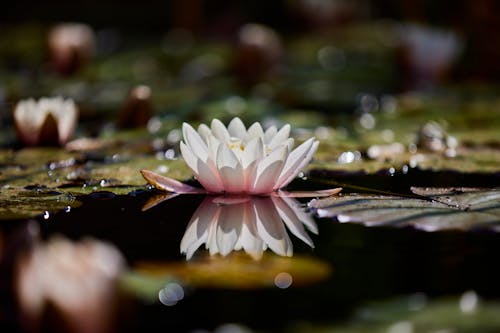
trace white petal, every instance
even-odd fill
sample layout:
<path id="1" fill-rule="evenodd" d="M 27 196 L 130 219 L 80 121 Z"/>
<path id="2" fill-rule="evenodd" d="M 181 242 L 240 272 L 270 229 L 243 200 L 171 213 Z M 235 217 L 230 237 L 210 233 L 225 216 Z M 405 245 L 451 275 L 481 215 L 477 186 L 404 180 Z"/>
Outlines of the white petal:
<path id="1" fill-rule="evenodd" d="M 208 191 L 211 192 L 218 193 L 223 191 L 223 184 L 217 169 L 212 160 L 208 159 L 206 163 L 197 157 L 188 146 L 181 141 L 180 145 L 181 153 L 186 163 L 202 186 Z"/>
<path id="2" fill-rule="evenodd" d="M 241 120 L 240 118 L 236 117 L 234 118 L 233 118 L 229 124 L 227 129 L 231 137 L 235 137 L 239 138 L 243 140 L 245 138 L 246 134 L 246 130 L 245 126 Z"/>
<path id="3" fill-rule="evenodd" d="M 269 144 L 269 143 L 272 139 L 277 133 L 277 129 L 276 126 L 272 125 L 265 131 L 264 136 L 264 142 L 265 144 Z"/>
<path id="4" fill-rule="evenodd" d="M 181 140 L 180 145 L 181 154 L 184 160 L 195 176 L 199 175 L 198 168 L 198 159 L 199 159 L 193 152 L 190 147 L 189 147 L 182 141 Z"/>
<path id="5" fill-rule="evenodd" d="M 297 204 L 297 205 L 290 204 L 283 199 L 276 197 L 271 197 L 272 200 L 280 216 L 292 234 L 293 234 L 304 242 L 311 247 L 314 247 L 313 243 L 311 239 L 307 233 L 303 225 L 303 218 L 307 218 L 307 223 L 314 223 L 311 216 L 301 213 L 305 210 Z M 289 198 L 288 198 L 288 200 L 294 200 Z M 317 231 L 317 227 L 315 230 Z"/>
<path id="6" fill-rule="evenodd" d="M 77 122 L 78 115 L 78 111 L 72 99 L 62 100 L 61 98 L 61 103 L 58 107 L 54 109 L 57 121 L 59 137 L 59 144 L 65 144 L 70 139 L 75 129 Z"/>
<path id="7" fill-rule="evenodd" d="M 292 245 L 290 240 L 279 215 L 278 214 L 270 198 L 266 198 L 256 198 L 255 202 L 256 224 L 259 235 L 271 250 L 280 255 L 285 256 L 292 256 Z"/>
<path id="8" fill-rule="evenodd" d="M 263 137 L 264 135 L 264 133 L 261 125 L 257 122 L 255 122 L 248 128 L 246 137 L 243 141 L 248 142 L 258 137 Z"/>
<path id="9" fill-rule="evenodd" d="M 240 237 L 238 242 L 240 247 L 242 248 L 250 255 L 255 259 L 259 259 L 262 257 L 264 245 L 262 240 L 258 234 L 257 230 L 256 221 L 256 217 L 254 209 L 255 204 L 253 197 L 252 200 L 245 205 L 245 212 L 244 212 Z"/>
<path id="10" fill-rule="evenodd" d="M 264 156 L 264 144 L 261 137 L 257 137 L 248 142 L 242 155 L 242 160 L 241 162 L 244 169 L 246 169 L 252 162 L 256 161 L 260 161 Z"/>
<path id="11" fill-rule="evenodd" d="M 29 145 L 34 145 L 37 143 L 40 129 L 44 120 L 46 116 L 46 112 L 39 110 L 36 102 L 32 98 L 24 101 L 20 101 L 16 106 L 13 115 L 17 128 L 22 136 L 23 140 Z"/>
<path id="12" fill-rule="evenodd" d="M 259 194 L 270 193 L 273 189 L 276 181 L 279 176 L 283 166 L 287 151 L 286 152 L 286 147 L 280 147 L 267 156 L 262 160 L 258 163 L 250 184 L 250 192 L 255 194 Z"/>
<path id="13" fill-rule="evenodd" d="M 242 220 L 244 213 L 244 204 L 233 204 L 235 205 L 220 206 L 220 215 L 218 220 L 217 235 L 217 242 L 218 248 L 220 253 L 224 256 L 228 254 L 234 249 L 239 237 L 241 230 L 242 224 Z"/>
<path id="14" fill-rule="evenodd" d="M 216 223 L 218 216 L 217 206 L 211 202 L 211 198 L 206 198 L 200 205 L 193 215 L 190 221 L 180 244 L 181 253 L 186 253 L 186 258 L 189 260 L 197 249 L 204 243 L 207 241 L 209 231 L 211 224 Z"/>
<path id="15" fill-rule="evenodd" d="M 217 159 L 217 154 L 219 147 L 221 144 L 221 143 L 216 137 L 211 134 L 207 137 L 207 141 L 208 149 L 209 159 L 215 162 Z"/>
<path id="16" fill-rule="evenodd" d="M 246 190 L 244 180 L 243 169 L 238 159 L 231 149 L 224 144 L 220 144 L 217 154 L 217 166 L 222 182 L 224 186 L 224 191 L 231 193 L 235 193 L 242 192 Z"/>
<path id="17" fill-rule="evenodd" d="M 213 119 L 211 123 L 211 130 L 213 135 L 220 141 L 224 143 L 228 142 L 230 138 L 230 137 L 229 133 L 224 125 L 221 121 L 217 119 Z"/>
<path id="18" fill-rule="evenodd" d="M 206 142 L 208 142 L 208 136 L 211 135 L 211 129 L 205 124 L 200 124 L 197 131 L 201 138 Z"/>
<path id="19" fill-rule="evenodd" d="M 268 147 L 272 150 L 278 146 L 282 144 L 289 138 L 290 132 L 290 125 L 288 124 L 281 128 L 271 140 L 268 145 Z"/>
<path id="20" fill-rule="evenodd" d="M 280 176 L 274 188 L 275 190 L 281 188 L 285 186 L 293 180 L 301 170 L 304 167 L 309 163 L 318 146 L 319 142 L 314 139 L 315 138 L 310 138 L 295 149 L 289 154 Z"/>
<path id="21" fill-rule="evenodd" d="M 197 179 L 207 191 L 215 193 L 221 193 L 225 191 L 224 186 L 220 174 L 216 168 L 213 164 L 213 162 L 209 160 L 207 164 L 198 159 L 197 164 L 197 168 L 199 172 L 197 176 Z"/>
<path id="22" fill-rule="evenodd" d="M 318 234 L 318 228 L 316 223 L 313 218 L 311 213 L 304 208 L 301 203 L 290 197 L 286 198 L 283 198 L 287 205 L 292 208 L 297 215 L 298 219 L 306 226 L 308 230 L 315 234 Z"/>
<path id="23" fill-rule="evenodd" d="M 183 123 L 182 129 L 183 133 L 183 137 L 186 145 L 190 147 L 193 153 L 204 162 L 206 162 L 208 157 L 208 150 L 207 145 L 196 131 L 187 123 Z"/>

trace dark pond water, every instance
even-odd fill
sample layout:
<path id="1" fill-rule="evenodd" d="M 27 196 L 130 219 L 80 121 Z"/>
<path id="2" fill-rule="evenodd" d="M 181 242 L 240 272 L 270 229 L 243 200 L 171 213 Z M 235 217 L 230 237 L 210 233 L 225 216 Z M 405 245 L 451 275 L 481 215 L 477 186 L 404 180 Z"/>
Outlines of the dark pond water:
<path id="1" fill-rule="evenodd" d="M 488 298 L 500 298 L 500 271 L 497 264 L 500 251 L 500 238 L 496 233 L 485 231 L 463 232 L 459 231 L 423 232 L 408 228 L 368 228 L 360 225 L 342 224 L 330 219 L 316 219 L 318 234 L 307 232 L 316 247 L 312 248 L 289 232 L 293 245 L 293 257 L 314 258 L 331 268 L 331 275 L 320 281 L 291 286 L 283 289 L 273 286 L 246 289 L 228 288 L 211 288 L 203 285 L 186 287 L 185 297 L 173 306 L 136 300 L 129 303 L 119 322 L 120 331 L 192 331 L 199 329 L 211 330 L 225 323 L 240 323 L 256 330 L 269 331 L 287 331 L 290 326 L 300 322 L 320 324 L 342 321 L 349 317 L 357 307 L 365 302 L 403 294 L 424 293 L 429 296 L 456 295 L 468 290 L 474 290 Z M 38 225 L 43 240 L 59 233 L 74 240 L 89 236 L 112 243 L 121 251 L 130 268 L 141 262 L 186 262 L 186 256 L 180 253 L 180 244 L 192 215 L 207 197 L 200 195 L 184 195 L 167 200 L 145 211 L 141 209 L 158 192 L 142 191 L 126 196 L 117 196 L 107 192 L 100 192 L 81 198 L 83 206 L 55 214 L 46 219 L 42 216 L 34 221 L 2 221 L 4 251 L 1 274 L 1 308 L 2 332 L 21 329 L 12 289 L 12 265 L 16 254 L 30 243 L 27 231 L 30 223 Z M 422 183 L 429 181 L 447 186 L 465 182 L 475 186 L 498 182 L 498 176 L 470 176 L 445 173 L 429 178 L 430 174 L 416 173 L 409 176 L 397 178 L 381 175 L 359 177 L 335 175 L 338 181 L 373 188 L 374 183 L 381 189 L 403 192 L 412 181 L 418 180 Z M 323 187 L 319 181 L 315 182 L 313 172 L 313 182 L 296 183 L 297 187 Z M 207 251 L 201 246 L 192 260 L 205 255 Z M 268 249 L 267 255 L 278 256 Z M 400 181 L 412 176 L 408 183 Z"/>

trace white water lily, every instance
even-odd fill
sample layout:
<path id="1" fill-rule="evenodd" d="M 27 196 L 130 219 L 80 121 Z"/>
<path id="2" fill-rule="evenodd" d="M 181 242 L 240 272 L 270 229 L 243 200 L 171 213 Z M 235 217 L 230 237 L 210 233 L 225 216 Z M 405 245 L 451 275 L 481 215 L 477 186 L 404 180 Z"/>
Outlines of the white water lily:
<path id="1" fill-rule="evenodd" d="M 58 144 L 62 145 L 69 141 L 73 133 L 76 126 L 78 115 L 78 111 L 73 100 L 60 97 L 42 98 L 37 101 L 30 99 L 20 101 L 16 106 L 13 114 L 16 127 L 21 140 L 27 145 L 31 146 L 43 144 Z"/>
<path id="2" fill-rule="evenodd" d="M 265 250 L 269 248 L 278 255 L 285 256 L 292 256 L 293 252 L 292 241 L 288 235 L 288 231 L 313 248 L 313 243 L 305 228 L 317 235 L 317 226 L 310 214 L 306 213 L 301 204 L 292 198 L 283 198 L 276 196 L 207 196 L 193 215 L 181 242 L 180 248 L 189 260 L 203 243 L 211 255 L 219 254 L 225 256 L 234 250 L 243 250 L 256 259 L 260 258 Z"/>
<path id="3" fill-rule="evenodd" d="M 208 193 L 222 193 L 264 195 L 268 195 L 278 191 L 289 184 L 311 160 L 320 142 L 314 138 L 310 138 L 294 149 L 294 139 L 289 137 L 291 128 L 288 124 L 279 129 L 273 126 L 264 131 L 260 123 L 256 122 L 247 129 L 239 118 L 234 118 L 226 128 L 220 120 L 214 119 L 211 123 L 211 128 L 204 124 L 200 125 L 197 131 L 187 123 L 182 124 L 183 140 L 180 144 L 182 156 L 196 178 Z M 152 184 L 158 188 L 166 191 L 180 193 L 197 193 L 204 192 L 197 189 L 169 178 L 158 175 L 150 171 L 142 170 L 143 176 Z M 334 193 L 324 192 L 320 195 L 329 195 Z M 336 194 L 339 189 L 334 189 Z"/>

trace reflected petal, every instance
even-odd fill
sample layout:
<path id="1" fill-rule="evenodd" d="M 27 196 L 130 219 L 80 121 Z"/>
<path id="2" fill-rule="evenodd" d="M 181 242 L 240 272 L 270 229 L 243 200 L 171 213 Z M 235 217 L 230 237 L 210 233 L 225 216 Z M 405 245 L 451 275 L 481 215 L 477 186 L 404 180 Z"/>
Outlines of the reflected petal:
<path id="1" fill-rule="evenodd" d="M 220 254 L 224 256 L 234 250 L 243 250 L 255 259 L 259 259 L 268 247 L 278 255 L 289 256 L 293 255 L 293 246 L 290 238 L 287 229 L 298 238 L 313 248 L 313 242 L 307 233 L 306 228 L 313 233 L 317 233 L 317 227 L 311 215 L 306 212 L 302 204 L 291 198 L 281 198 L 277 196 L 226 195 L 214 197 L 209 196 L 204 200 L 191 219 L 181 243 L 181 252 L 186 254 L 187 259 L 191 258 L 194 252 L 204 243 L 211 255 Z"/>
<path id="2" fill-rule="evenodd" d="M 315 228 L 313 230 L 317 232 L 317 227 L 312 219 L 310 215 L 306 214 L 302 215 L 300 219 L 297 213 L 297 210 L 300 211 L 300 206 L 298 210 L 299 203 L 292 199 L 287 198 L 288 202 L 278 197 L 272 197 L 272 200 L 280 216 L 286 225 L 289 231 L 297 237 L 303 241 L 311 247 L 314 247 L 313 242 L 307 233 L 303 226 L 301 218 L 306 219 L 309 227 L 313 226 Z"/>
<path id="3" fill-rule="evenodd" d="M 207 242 L 209 236 L 209 232 L 212 225 L 217 222 L 219 214 L 219 209 L 217 205 L 213 204 L 211 197 L 207 197 L 200 205 L 193 215 L 189 223 L 181 242 L 180 247 L 181 253 L 185 253 L 188 260 L 192 257 L 194 253 L 203 243 Z"/>
<path id="4" fill-rule="evenodd" d="M 231 252 L 235 247 L 241 232 L 242 223 L 244 216 L 245 205 L 240 203 L 241 204 L 233 204 L 225 206 L 221 206 L 221 210 L 218 222 L 217 235 L 217 241 L 218 249 L 221 255 L 225 256 Z"/>
<path id="5" fill-rule="evenodd" d="M 283 256 L 292 256 L 292 245 L 285 228 L 278 213 L 277 212 L 273 203 L 269 198 L 257 198 L 254 202 L 254 208 L 256 215 L 256 219 L 257 231 L 269 248 L 276 253 Z"/>

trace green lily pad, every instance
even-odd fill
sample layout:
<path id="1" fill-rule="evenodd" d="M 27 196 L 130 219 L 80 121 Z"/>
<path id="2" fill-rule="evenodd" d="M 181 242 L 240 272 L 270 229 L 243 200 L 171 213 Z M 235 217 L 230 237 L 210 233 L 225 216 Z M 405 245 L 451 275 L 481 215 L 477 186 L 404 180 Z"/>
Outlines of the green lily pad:
<path id="1" fill-rule="evenodd" d="M 331 273 L 331 269 L 328 264 L 318 259 L 299 255 L 289 258 L 264 253 L 262 259 L 257 261 L 244 254 L 235 252 L 225 257 L 204 256 L 191 261 L 166 263 L 162 262 L 139 262 L 134 267 L 134 272 L 141 275 L 152 278 L 173 277 L 190 286 L 212 288 L 248 289 L 272 287 L 279 283 L 280 273 L 286 272 L 282 279 L 291 279 L 290 283 L 295 286 L 306 285 L 320 281 L 328 277 Z"/>
<path id="2" fill-rule="evenodd" d="M 424 231 L 435 231 L 453 229 L 468 230 L 476 228 L 489 228 L 494 230 L 500 221 L 500 189 L 446 188 L 412 188 L 413 192 L 417 194 L 419 198 L 373 195 L 358 195 L 354 194 L 317 200 L 313 200 L 309 205 L 317 209 L 317 214 L 321 217 L 334 217 L 340 222 L 358 223 L 369 226 L 413 227 Z"/>
<path id="3" fill-rule="evenodd" d="M 76 196 L 104 190 L 118 194 L 127 194 L 135 190 L 146 188 L 147 183 L 138 170 L 147 169 L 160 173 L 167 173 L 171 177 L 179 179 L 186 179 L 192 177 L 183 160 L 178 159 L 170 160 L 140 153 L 123 152 L 123 147 L 111 151 L 122 154 L 114 154 L 108 150 L 101 152 L 93 152 L 95 158 L 90 158 L 81 152 L 70 152 L 57 148 L 30 148 L 17 151 L 5 150 L 0 153 L 0 198 L 2 203 L 0 207 L 0 215 L 2 219 L 24 218 L 39 215 L 46 211 L 54 212 L 77 204 L 75 200 Z"/>
<path id="4" fill-rule="evenodd" d="M 469 333 L 476 332 L 492 333 L 500 330 L 500 319 L 498 315 L 500 308 L 500 302 L 482 300 L 474 291 L 469 291 L 458 297 L 451 297 L 430 299 L 424 294 L 415 294 L 396 298 L 384 301 L 374 302 L 360 307 L 352 318 L 345 323 L 336 325 L 325 325 L 321 326 L 307 324 L 297 325 L 289 331 L 296 333 L 305 332 L 318 333 L 326 333 L 330 332 L 341 333 L 365 333 L 410 332 L 416 333 L 439 332 Z"/>

